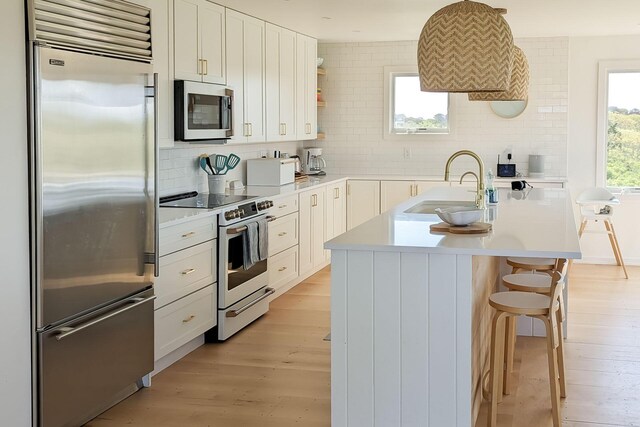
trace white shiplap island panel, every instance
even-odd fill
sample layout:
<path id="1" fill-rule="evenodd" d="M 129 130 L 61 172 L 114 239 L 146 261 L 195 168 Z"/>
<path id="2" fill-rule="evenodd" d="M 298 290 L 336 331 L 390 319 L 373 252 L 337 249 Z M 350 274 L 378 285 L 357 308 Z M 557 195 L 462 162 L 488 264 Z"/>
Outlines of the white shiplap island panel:
<path id="1" fill-rule="evenodd" d="M 438 220 L 430 215 L 413 216 L 405 213 L 408 208 L 425 200 L 442 200 L 442 193 L 425 193 L 327 243 L 326 247 L 332 250 L 332 295 L 331 310 L 332 356 L 332 427 L 391 426 L 472 427 L 475 422 L 481 401 L 481 376 L 487 370 L 491 312 L 486 300 L 499 284 L 499 260 L 506 255 L 579 258 L 580 252 L 569 196 L 566 190 L 541 190 L 527 194 L 531 199 L 509 199 L 509 193 L 500 194 L 505 202 L 487 216 L 495 226 L 490 234 L 477 236 L 432 235 L 427 227 Z"/>

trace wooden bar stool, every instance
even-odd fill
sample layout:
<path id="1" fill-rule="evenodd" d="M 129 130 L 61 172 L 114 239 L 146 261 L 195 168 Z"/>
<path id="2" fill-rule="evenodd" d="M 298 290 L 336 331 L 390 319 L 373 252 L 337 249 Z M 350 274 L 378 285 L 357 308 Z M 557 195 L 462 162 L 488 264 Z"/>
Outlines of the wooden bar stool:
<path id="1" fill-rule="evenodd" d="M 489 303 L 496 311 L 493 318 L 492 325 L 489 388 L 491 402 L 488 415 L 487 426 L 495 427 L 497 419 L 497 405 L 500 399 L 502 382 L 504 373 L 505 331 L 506 319 L 524 315 L 540 319 L 544 322 L 547 333 L 547 348 L 553 423 L 554 427 L 561 427 L 560 412 L 560 400 L 561 394 L 560 383 L 564 381 L 564 370 L 560 370 L 558 348 L 562 336 L 560 306 L 560 299 L 562 275 L 559 271 L 554 271 L 551 277 L 549 295 L 545 295 L 531 292 L 512 291 L 495 293 L 490 296 Z M 567 260 L 562 259 L 556 264 L 559 270 L 563 269 Z"/>
<path id="2" fill-rule="evenodd" d="M 556 263 L 556 259 L 550 258 L 543 258 L 521 257 L 508 257 L 507 260 L 507 264 L 512 267 L 512 274 L 514 274 L 520 270 L 526 270 L 534 272 L 540 271 L 543 272 L 548 272 L 552 271 L 555 267 Z"/>
<path id="3" fill-rule="evenodd" d="M 544 295 L 550 295 L 552 282 L 552 278 L 549 274 L 537 273 L 532 274 L 511 274 L 503 277 L 503 282 L 506 288 L 512 291 L 537 293 Z M 505 358 L 506 368 L 503 382 L 504 394 L 510 394 L 510 388 L 511 380 L 510 375 L 513 371 L 515 345 L 516 337 L 516 318 L 508 318 L 506 327 Z M 566 317 L 563 294 L 563 291 L 566 285 L 566 272 L 567 264 L 565 260 L 557 260 L 556 264 L 551 272 L 558 272 L 562 275 L 558 285 L 561 288 L 558 300 L 560 305 L 559 308 L 561 327 Z M 564 340 L 561 339 L 558 344 L 560 372 L 564 372 Z M 562 374 L 560 381 L 561 396 L 566 397 L 566 383 Z M 563 335 L 562 330 L 559 334 Z"/>

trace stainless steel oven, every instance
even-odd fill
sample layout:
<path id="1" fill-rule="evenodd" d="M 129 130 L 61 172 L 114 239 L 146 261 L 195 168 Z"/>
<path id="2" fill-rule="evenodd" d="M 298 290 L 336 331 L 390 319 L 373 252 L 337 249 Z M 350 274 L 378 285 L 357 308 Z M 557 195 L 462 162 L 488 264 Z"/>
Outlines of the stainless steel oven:
<path id="1" fill-rule="evenodd" d="M 244 240 L 246 236 L 247 224 L 264 218 L 266 209 L 273 205 L 269 200 L 259 202 L 249 202 L 222 213 L 219 222 L 219 236 L 218 243 L 219 247 L 218 284 L 218 340 L 225 340 L 238 331 L 268 311 L 268 297 L 275 291 L 268 287 L 268 259 L 257 262 L 246 270 L 244 266 Z M 267 217 L 268 221 L 272 218 Z"/>
<path id="2" fill-rule="evenodd" d="M 197 141 L 225 140 L 233 137 L 233 115 L 232 111 L 233 97 L 233 91 L 227 87 L 214 84 L 177 80 L 174 83 L 174 117 L 175 139 L 183 141 Z"/>

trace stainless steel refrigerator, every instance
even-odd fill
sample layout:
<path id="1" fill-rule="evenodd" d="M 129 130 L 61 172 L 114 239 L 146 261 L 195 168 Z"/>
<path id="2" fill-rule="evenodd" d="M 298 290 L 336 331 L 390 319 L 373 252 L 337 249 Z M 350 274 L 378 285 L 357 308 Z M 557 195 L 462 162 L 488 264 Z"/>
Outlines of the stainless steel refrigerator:
<path id="1" fill-rule="evenodd" d="M 32 142 L 31 146 L 33 319 L 34 325 L 34 414 L 40 426 L 79 426 L 139 389 L 142 379 L 154 367 L 153 283 L 157 268 L 158 222 L 157 215 L 157 153 L 154 77 L 150 63 L 82 52 L 36 42 L 31 45 L 32 63 Z"/>

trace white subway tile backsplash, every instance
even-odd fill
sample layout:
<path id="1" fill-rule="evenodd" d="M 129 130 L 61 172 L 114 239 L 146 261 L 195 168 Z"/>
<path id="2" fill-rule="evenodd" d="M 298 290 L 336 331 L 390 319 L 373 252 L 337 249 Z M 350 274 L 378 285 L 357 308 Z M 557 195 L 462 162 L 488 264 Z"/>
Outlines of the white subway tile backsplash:
<path id="1" fill-rule="evenodd" d="M 411 174 L 440 175 L 444 163 L 450 154 L 459 149 L 468 148 L 476 151 L 484 158 L 488 168 L 494 168 L 497 155 L 509 147 L 520 171 L 527 174 L 528 154 L 545 154 L 547 174 L 554 176 L 567 176 L 568 39 L 564 38 L 528 38 L 516 40 L 516 44 L 523 49 L 529 61 L 531 73 L 528 108 L 520 117 L 508 120 L 500 118 L 493 114 L 486 102 L 469 102 L 464 94 L 456 94 L 456 108 L 451 111 L 453 126 L 451 135 L 429 136 L 423 140 L 393 141 L 383 139 L 384 103 L 384 65 L 416 65 L 416 41 L 319 44 L 319 54 L 325 61 L 323 66 L 328 73 L 318 81 L 328 105 L 319 111 L 320 126 L 328 136 L 320 144 L 324 149 L 330 173 L 379 173 L 403 175 Z M 411 147 L 411 159 L 404 159 L 404 147 Z M 456 168 L 473 167 L 472 163 L 456 162 Z"/>

